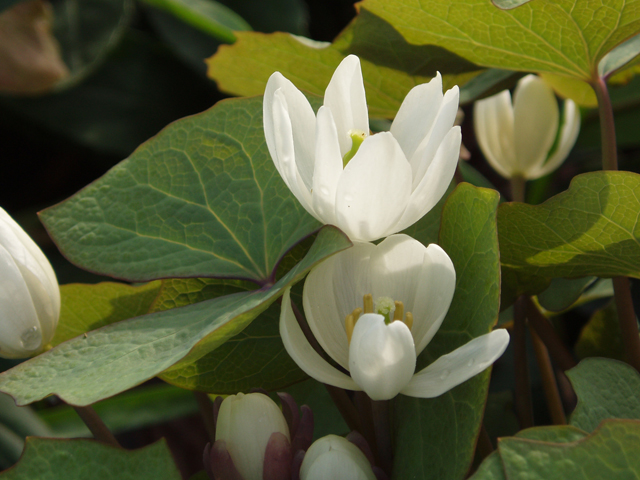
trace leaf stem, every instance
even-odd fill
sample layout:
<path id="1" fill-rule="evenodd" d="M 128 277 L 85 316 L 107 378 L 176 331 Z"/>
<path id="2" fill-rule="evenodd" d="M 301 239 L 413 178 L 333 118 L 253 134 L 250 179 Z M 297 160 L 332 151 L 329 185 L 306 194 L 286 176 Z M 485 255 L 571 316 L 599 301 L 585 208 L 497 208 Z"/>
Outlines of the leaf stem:
<path id="1" fill-rule="evenodd" d="M 213 443 L 215 440 L 215 430 L 216 432 L 215 424 L 213 407 L 213 403 L 207 394 L 203 392 L 193 391 L 194 395 L 198 404 L 199 410 L 211 442 Z"/>
<path id="2" fill-rule="evenodd" d="M 534 329 L 530 327 L 530 333 L 532 338 L 532 342 L 538 366 L 549 411 L 554 425 L 566 425 L 567 422 L 555 377 L 548 350 Z"/>
<path id="3" fill-rule="evenodd" d="M 377 447 L 378 457 L 380 463 L 380 467 L 390 476 L 393 464 L 393 452 L 392 447 L 389 400 L 378 401 L 372 400 L 371 402 L 372 406 L 373 422 Z"/>
<path id="4" fill-rule="evenodd" d="M 94 409 L 90 406 L 73 406 L 74 409 L 93 435 L 95 439 L 101 442 L 120 448 L 122 447 Z"/>
<path id="5" fill-rule="evenodd" d="M 515 402 L 516 412 L 520 425 L 521 429 L 532 427 L 534 425 L 529 373 L 527 362 L 526 339 L 526 300 L 525 296 L 519 297 L 514 306 L 514 319 L 513 336 L 515 380 Z"/>
<path id="6" fill-rule="evenodd" d="M 324 384 L 326 389 L 350 430 L 354 430 L 362 433 L 362 429 L 358 411 L 353 403 L 347 394 L 345 390 L 328 384 Z"/>
<path id="7" fill-rule="evenodd" d="M 603 170 L 618 170 L 616 137 L 613 110 L 605 79 L 601 78 L 596 75 L 591 84 L 595 91 L 597 97 L 601 129 L 602 155 L 602 166 Z"/>
<path id="8" fill-rule="evenodd" d="M 518 176 L 513 176 L 510 181 L 512 198 L 513 201 L 521 202 L 525 202 L 525 189 L 526 181 L 524 177 Z"/>
<path id="9" fill-rule="evenodd" d="M 527 297 L 526 301 L 528 321 L 530 325 L 539 337 L 548 351 L 556 365 L 563 371 L 569 370 L 577 365 L 577 363 L 558 335 L 546 316 L 541 312 L 531 298 Z"/>

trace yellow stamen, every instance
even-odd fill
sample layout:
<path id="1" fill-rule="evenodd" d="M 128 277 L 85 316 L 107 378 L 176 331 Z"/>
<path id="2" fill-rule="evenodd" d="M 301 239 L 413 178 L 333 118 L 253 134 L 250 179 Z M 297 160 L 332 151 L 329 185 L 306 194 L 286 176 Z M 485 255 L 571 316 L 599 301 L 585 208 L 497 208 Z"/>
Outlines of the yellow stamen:
<path id="1" fill-rule="evenodd" d="M 395 306 L 395 309 L 393 319 L 393 321 L 399 320 L 403 320 L 404 310 L 404 306 L 402 302 L 400 301 L 396 301 L 394 302 Z"/>
<path id="2" fill-rule="evenodd" d="M 371 294 L 367 294 L 363 296 L 364 313 L 372 313 L 374 312 L 373 303 L 373 299 Z"/>
<path id="3" fill-rule="evenodd" d="M 345 327 L 349 344 L 350 344 L 352 336 L 356 323 L 358 319 L 362 313 L 362 309 L 356 308 L 353 312 L 346 317 L 345 322 Z"/>
<path id="4" fill-rule="evenodd" d="M 410 330 L 412 329 L 413 321 L 413 316 L 411 312 L 407 312 L 404 321 L 405 323 L 409 329 Z"/>

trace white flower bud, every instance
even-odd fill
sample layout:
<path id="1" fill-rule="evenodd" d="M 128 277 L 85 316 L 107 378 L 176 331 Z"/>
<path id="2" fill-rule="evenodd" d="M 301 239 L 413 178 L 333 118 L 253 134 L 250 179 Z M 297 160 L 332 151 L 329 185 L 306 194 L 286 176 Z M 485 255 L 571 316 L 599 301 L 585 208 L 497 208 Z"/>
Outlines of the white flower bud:
<path id="1" fill-rule="evenodd" d="M 328 435 L 315 441 L 306 453 L 300 471 L 300 480 L 376 480 L 375 475 L 367 458 L 359 448 L 344 438 L 334 435 Z"/>
<path id="2" fill-rule="evenodd" d="M 226 443 L 226 447 L 236 468 L 245 480 L 262 480 L 265 452 L 269 439 L 274 432 L 282 433 L 290 441 L 290 436 L 287 423 L 278 405 L 267 396 L 261 393 L 244 394 L 240 393 L 225 398 L 220 407 L 216 425 L 216 441 L 223 439 Z"/>
<path id="3" fill-rule="evenodd" d="M 4 210 L 0 207 L 0 356 L 6 358 L 24 358 L 35 354 L 52 340 L 59 319 L 61 302 L 59 288 L 55 274 L 50 264 L 42 252 L 34 242 Z"/>

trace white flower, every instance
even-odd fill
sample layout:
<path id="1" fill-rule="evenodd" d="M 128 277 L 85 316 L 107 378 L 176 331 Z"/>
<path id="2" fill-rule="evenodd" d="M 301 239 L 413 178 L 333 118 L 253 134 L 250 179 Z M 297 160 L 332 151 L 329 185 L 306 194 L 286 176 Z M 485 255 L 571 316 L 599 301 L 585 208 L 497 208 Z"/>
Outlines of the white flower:
<path id="1" fill-rule="evenodd" d="M 563 122 L 559 134 L 557 148 L 549 155 L 558 134 L 559 114 L 558 105 L 553 91 L 541 78 L 529 74 L 519 81 L 514 93 L 513 105 L 508 89 L 494 96 L 476 102 L 474 109 L 474 123 L 477 139 L 482 151 L 490 164 L 499 174 L 508 179 L 519 176 L 525 179 L 535 179 L 543 176 L 558 168 L 568 155 L 576 140 L 580 129 L 580 113 L 575 103 L 569 99 L 564 102 Z"/>
<path id="2" fill-rule="evenodd" d="M 37 353 L 53 338 L 60 314 L 61 302 L 59 288 L 55 274 L 50 264 L 40 249 L 22 229 L 4 210 L 0 207 L 0 357 L 9 358 L 25 358 Z"/>
<path id="3" fill-rule="evenodd" d="M 305 283 L 303 295 L 304 312 L 313 334 L 327 354 L 351 376 L 345 374 L 325 361 L 310 345 L 297 322 L 291 307 L 288 289 L 283 297 L 280 321 L 280 332 L 287 352 L 303 371 L 320 382 L 351 390 L 363 390 L 374 400 L 390 399 L 399 393 L 422 398 L 436 397 L 487 368 L 502 354 L 508 343 L 509 335 L 503 328 L 475 338 L 415 374 L 416 357 L 422 352 L 438 330 L 447 312 L 455 290 L 455 270 L 449 257 L 438 245 L 432 244 L 426 247 L 410 237 L 401 234 L 388 237 L 378 245 L 362 243 L 331 257 L 312 270 Z M 354 310 L 364 305 L 364 314 Z M 390 311 L 389 303 L 394 305 L 395 311 Z"/>
<path id="4" fill-rule="evenodd" d="M 389 132 L 370 135 L 367 106 L 359 58 L 350 54 L 337 68 L 325 92 L 324 103 L 316 116 L 306 98 L 292 83 L 277 72 L 271 76 L 266 87 L 263 106 L 265 138 L 276 168 L 291 191 L 307 211 L 322 223 L 334 225 L 343 230 L 353 241 L 372 241 L 403 230 L 421 218 L 437 203 L 448 187 L 455 171 L 461 143 L 460 127 L 453 126 L 457 112 L 459 93 L 457 86 L 443 94 L 440 73 L 428 83 L 414 87 L 404 100 Z"/>
<path id="5" fill-rule="evenodd" d="M 235 467 L 244 480 L 262 480 L 266 448 L 273 433 L 279 433 L 285 436 L 288 442 L 290 438 L 289 429 L 285 419 L 278 405 L 267 396 L 261 393 L 252 393 L 244 395 L 240 393 L 226 397 L 220 407 L 216 423 L 216 443 L 223 441 Z"/>
<path id="6" fill-rule="evenodd" d="M 300 469 L 300 480 L 375 480 L 376 477 L 368 460 L 362 451 L 356 446 L 344 438 L 334 435 L 328 435 L 315 441 L 306 453 Z"/>

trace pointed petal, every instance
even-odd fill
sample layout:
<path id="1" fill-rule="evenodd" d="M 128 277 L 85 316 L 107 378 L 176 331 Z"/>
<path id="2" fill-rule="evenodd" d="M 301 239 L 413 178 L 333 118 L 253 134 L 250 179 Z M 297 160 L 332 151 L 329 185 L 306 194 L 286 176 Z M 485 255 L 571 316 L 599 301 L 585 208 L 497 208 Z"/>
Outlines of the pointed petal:
<path id="1" fill-rule="evenodd" d="M 311 214 L 315 216 L 311 203 L 311 195 L 309 190 L 305 185 L 296 166 L 296 161 L 291 120 L 288 111 L 287 101 L 282 90 L 278 90 L 274 93 L 273 112 L 273 122 L 274 128 L 277 133 L 275 136 L 275 145 L 276 157 L 274 157 L 274 164 L 285 182 L 293 194 L 307 211 Z"/>
<path id="2" fill-rule="evenodd" d="M 533 75 L 528 75 L 519 81 L 514 94 L 513 108 L 514 112 L 515 149 L 517 165 L 516 173 L 520 173 L 526 178 L 529 171 L 544 163 L 555 139 L 558 129 L 559 115 L 557 101 L 553 90 L 541 79 Z"/>
<path id="3" fill-rule="evenodd" d="M 416 86 L 406 96 L 391 126 L 390 131 L 394 136 L 403 150 L 407 159 L 411 159 L 417 148 L 430 131 L 439 112 L 443 97 L 441 76 L 439 72 L 430 82 Z"/>
<path id="4" fill-rule="evenodd" d="M 387 325 L 382 315 L 376 314 L 364 314 L 358 320 L 354 329 L 349 351 L 349 370 L 353 379 L 367 394 L 372 400 L 387 400 L 393 398 L 408 384 L 414 374 L 416 363 L 416 356 L 413 339 L 410 331 L 406 324 L 401 321 L 394 321 Z"/>
<path id="5" fill-rule="evenodd" d="M 42 330 L 29 291 L 21 273 L 13 258 L 4 247 L 0 244 L 0 320 L 0 356 L 7 358 L 25 358 L 42 347 Z M 30 339 L 27 343 L 23 343 L 23 336 Z M 33 330 L 33 334 L 28 333 Z"/>
<path id="6" fill-rule="evenodd" d="M 511 178 L 516 168 L 515 157 L 514 118 L 510 92 L 506 90 L 496 95 L 475 102 L 474 109 L 474 127 L 478 143 L 489 164 L 501 175 L 506 178 Z"/>
<path id="7" fill-rule="evenodd" d="M 550 173 L 560 166 L 564 161 L 573 147 L 579 134 L 581 121 L 580 112 L 576 104 L 572 100 L 568 99 L 564 103 L 563 123 L 561 129 L 558 147 L 552 155 L 547 160 L 545 164 L 538 168 L 531 171 L 527 178 L 534 179 L 544 176 Z"/>
<path id="8" fill-rule="evenodd" d="M 283 295 L 280 319 L 280 333 L 285 348 L 290 356 L 302 370 L 317 381 L 345 389 L 357 391 L 361 390 L 352 378 L 339 371 L 324 360 L 313 348 L 309 343 L 297 322 L 290 303 L 290 288 L 288 288 Z"/>
<path id="9" fill-rule="evenodd" d="M 275 153 L 275 138 L 279 133 L 273 122 L 274 95 L 277 90 L 281 91 L 286 100 L 287 110 L 292 126 L 292 132 L 296 163 L 301 178 L 307 188 L 311 190 L 314 167 L 315 151 L 315 136 L 316 120 L 314 112 L 306 97 L 287 79 L 277 71 L 270 77 L 265 90 L 263 105 L 263 122 L 268 148 L 273 158 Z"/>
<path id="10" fill-rule="evenodd" d="M 504 329 L 499 329 L 487 334 L 483 335 L 474 339 L 450 353 L 441 357 L 424 369 L 416 374 L 401 392 L 406 395 L 421 398 L 431 398 L 436 397 L 446 392 L 486 369 L 502 355 L 509 342 L 509 333 Z"/>
<path id="11" fill-rule="evenodd" d="M 402 231 L 415 223 L 431 210 L 438 202 L 447 190 L 455 173 L 458 162 L 461 142 L 461 132 L 460 127 L 456 126 L 450 130 L 441 143 L 432 162 L 420 182 L 411 194 L 407 207 L 397 225 L 393 227 L 393 231 Z"/>
<path id="12" fill-rule="evenodd" d="M 407 205 L 411 190 L 411 169 L 398 143 L 389 132 L 383 132 L 365 139 L 357 153 L 346 166 L 339 182 L 336 197 L 336 206 L 337 226 L 347 234 L 352 241 L 372 241 L 396 232 L 391 230 L 399 220 Z"/>
<path id="13" fill-rule="evenodd" d="M 335 207 L 337 186 L 343 171 L 343 163 L 335 124 L 330 109 L 323 106 L 318 111 L 316 134 L 316 157 L 315 170 L 313 176 L 313 184 L 312 197 L 313 207 L 318 216 L 323 219 L 323 223 L 336 225 Z"/>
<path id="14" fill-rule="evenodd" d="M 334 435 L 327 435 L 314 442 L 309 449 L 306 454 L 300 470 L 300 480 L 334 480 L 338 479 L 361 480 L 375 480 L 369 461 L 364 454 L 358 447 L 342 437 Z"/>
<path id="15" fill-rule="evenodd" d="M 368 112 L 361 68 L 359 58 L 354 55 L 349 55 L 343 60 L 335 71 L 325 92 L 324 103 L 331 111 L 337 128 L 341 154 L 341 158 L 351 149 L 352 143 L 349 134 L 349 130 L 359 130 L 369 134 Z"/>
<path id="16" fill-rule="evenodd" d="M 371 292 L 371 287 L 368 278 L 370 254 L 377 248 L 372 244 L 367 244 L 360 243 L 327 259 L 311 271 L 305 282 L 303 294 L 303 302 L 305 314 L 310 327 L 315 337 L 326 352 L 343 368 L 348 369 L 348 342 L 344 324 L 346 316 L 352 313 L 355 308 L 362 308 L 363 295 Z"/>
<path id="17" fill-rule="evenodd" d="M 293 458 L 292 447 L 287 437 L 283 434 L 279 432 L 274 432 L 269 439 L 264 454 L 264 460 L 262 480 L 285 480 L 291 478 L 291 466 Z"/>
<path id="18" fill-rule="evenodd" d="M 208 444 L 204 454 L 204 464 L 210 478 L 229 480 L 244 480 L 244 478 L 240 473 L 234 464 L 226 444 L 225 440 L 217 440 L 212 446 Z"/>
<path id="19" fill-rule="evenodd" d="M 455 292 L 456 284 L 456 274 L 454 266 L 450 258 L 442 248 L 435 244 L 431 244 L 427 247 L 427 251 L 419 278 L 417 292 L 413 308 L 414 323 L 412 330 L 418 356 L 431 340 L 440 327 L 447 313 Z"/>
<path id="20" fill-rule="evenodd" d="M 412 157 L 408 157 L 412 168 L 413 178 L 412 189 L 414 189 L 421 183 L 433 161 L 436 154 L 446 136 L 454 125 L 457 114 L 459 101 L 459 88 L 456 85 L 445 93 L 439 110 L 431 128 L 416 150 Z"/>

